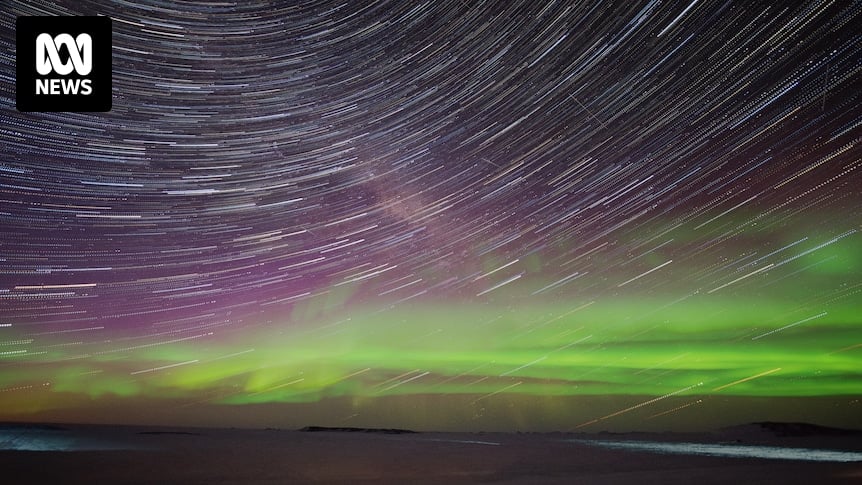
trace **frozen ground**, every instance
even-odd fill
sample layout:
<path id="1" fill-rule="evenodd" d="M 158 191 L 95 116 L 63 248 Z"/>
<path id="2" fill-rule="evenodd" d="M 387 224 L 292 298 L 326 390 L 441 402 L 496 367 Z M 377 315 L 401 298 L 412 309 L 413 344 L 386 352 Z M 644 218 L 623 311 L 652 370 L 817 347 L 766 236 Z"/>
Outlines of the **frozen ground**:
<path id="1" fill-rule="evenodd" d="M 727 483 L 734 479 L 746 483 L 851 483 L 862 479 L 862 441 L 857 433 L 822 432 L 817 429 L 787 432 L 754 424 L 713 433 L 688 434 L 674 433 L 584 434 L 428 433 L 380 432 L 347 429 L 314 431 L 120 427 L 69 425 L 9 425 L 0 427 L 0 463 L 5 483 L 142 483 L 195 484 L 324 482 L 329 483 L 464 483 L 475 482 L 508 483 Z M 837 457 L 837 461 L 795 460 L 788 450 L 804 456 Z M 739 449 L 749 454 L 739 457 Z"/>

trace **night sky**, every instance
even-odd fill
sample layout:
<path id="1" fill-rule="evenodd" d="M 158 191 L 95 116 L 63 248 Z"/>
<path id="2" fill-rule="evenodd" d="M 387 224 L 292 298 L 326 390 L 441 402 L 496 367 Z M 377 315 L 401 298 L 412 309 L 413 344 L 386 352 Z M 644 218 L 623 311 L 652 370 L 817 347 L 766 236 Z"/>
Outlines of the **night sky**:
<path id="1" fill-rule="evenodd" d="M 862 2 L 854 1 L 773 2 L 693 1 L 673 2 L 393 1 L 368 2 L 31 2 L 3 2 L 0 17 L 0 419 L 135 423 L 181 423 L 217 426 L 358 425 L 460 430 L 688 429 L 770 418 L 862 428 L 862 180 L 860 87 Z M 107 15 L 113 19 L 113 109 L 106 113 L 21 113 L 15 110 L 15 18 L 24 15 Z"/>

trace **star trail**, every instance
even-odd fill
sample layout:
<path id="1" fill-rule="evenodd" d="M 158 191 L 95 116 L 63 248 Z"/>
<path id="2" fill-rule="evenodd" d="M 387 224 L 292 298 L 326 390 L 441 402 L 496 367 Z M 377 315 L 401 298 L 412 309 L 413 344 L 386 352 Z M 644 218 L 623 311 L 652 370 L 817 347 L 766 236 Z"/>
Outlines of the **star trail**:
<path id="1" fill-rule="evenodd" d="M 104 419 L 159 423 L 194 413 L 208 424 L 243 423 L 242 409 L 259 409 L 256 423 L 356 422 L 428 429 L 601 429 L 606 426 L 675 428 L 765 415 L 860 427 L 862 384 L 862 207 L 860 78 L 862 2 L 675 2 L 456 1 L 283 2 L 151 2 L 5 2 L 0 9 L 0 414 L 3 419 Z M 16 16 L 109 15 L 113 26 L 113 109 L 104 113 L 22 113 L 15 110 Z"/>

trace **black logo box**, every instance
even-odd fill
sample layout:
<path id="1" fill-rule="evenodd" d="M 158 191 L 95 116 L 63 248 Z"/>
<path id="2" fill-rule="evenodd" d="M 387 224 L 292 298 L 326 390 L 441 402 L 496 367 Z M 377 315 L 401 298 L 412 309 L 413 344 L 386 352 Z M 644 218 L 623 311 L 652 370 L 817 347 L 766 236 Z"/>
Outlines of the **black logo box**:
<path id="1" fill-rule="evenodd" d="M 111 28 L 111 18 L 104 16 L 29 16 L 16 18 L 16 105 L 18 110 L 24 112 L 103 112 L 110 111 L 112 103 Z M 80 76 L 73 70 L 70 74 L 63 76 L 53 73 L 43 76 L 36 71 L 36 38 L 44 33 L 54 36 L 64 33 L 70 35 L 74 38 L 83 33 L 89 34 L 92 39 L 92 71 L 86 76 Z M 36 94 L 36 83 L 38 79 L 90 80 L 92 92 L 88 95 L 80 94 Z M 60 52 L 64 60 L 68 57 L 68 53 Z"/>

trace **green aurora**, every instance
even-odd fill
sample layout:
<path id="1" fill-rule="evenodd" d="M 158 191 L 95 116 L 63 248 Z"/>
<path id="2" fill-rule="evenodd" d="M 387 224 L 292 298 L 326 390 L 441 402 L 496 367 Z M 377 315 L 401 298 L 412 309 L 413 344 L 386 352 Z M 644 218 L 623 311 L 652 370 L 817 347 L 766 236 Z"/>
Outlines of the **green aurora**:
<path id="1" fill-rule="evenodd" d="M 696 396 L 790 397 L 859 396 L 862 379 L 862 351 L 858 332 L 862 319 L 851 298 L 830 302 L 814 313 L 809 306 L 785 300 L 747 299 L 696 294 L 672 304 L 650 299 L 623 298 L 533 308 L 513 305 L 497 318 L 483 305 L 417 305 L 381 311 L 354 312 L 351 318 L 325 325 L 287 327 L 261 324 L 255 331 L 238 333 L 231 338 L 212 339 L 209 335 L 158 345 L 128 345 L 123 351 L 76 355 L 70 346 L 53 352 L 54 363 L 22 366 L 19 372 L 3 374 L 3 387 L 9 389 L 40 381 L 51 383 L 39 391 L 57 397 L 82 395 L 91 400 L 112 397 L 199 401 L 214 405 L 315 402 L 345 396 L 366 401 L 389 396 L 465 395 L 472 404 L 510 394 L 545 398 L 575 396 L 646 396 L 650 398 Z M 50 399 L 30 400 L 19 412 L 25 414 L 61 404 Z M 656 402 L 649 404 L 657 411 L 665 409 Z"/>
<path id="2" fill-rule="evenodd" d="M 398 425 L 429 429 L 606 429 L 674 428 L 667 420 L 685 419 L 690 423 L 731 423 L 752 417 L 750 400 L 767 399 L 772 409 L 784 407 L 788 418 L 861 427 L 858 410 L 862 387 L 862 338 L 860 234 L 847 231 L 796 244 L 791 251 L 771 257 L 777 262 L 705 279 L 699 288 L 688 287 L 705 265 L 702 260 L 672 262 L 659 252 L 648 253 L 640 267 L 577 278 L 549 292 L 541 291 L 553 282 L 542 276 L 548 262 L 529 257 L 506 269 L 526 275 L 514 283 L 479 296 L 416 299 L 398 304 L 363 298 L 363 282 L 338 285 L 295 302 L 287 311 L 258 314 L 236 326 L 153 326 L 153 333 L 142 336 L 89 332 L 86 338 L 63 332 L 35 338 L 4 327 L 3 365 L 15 372 L 0 372 L 0 402 L 5 420 L 112 420 L 123 422 L 195 422 L 211 426 L 225 422 L 216 410 L 255 414 L 253 418 L 228 420 L 254 425 L 341 423 L 345 419 L 367 417 L 372 425 Z M 414 411 L 418 403 L 440 412 L 435 419 Z M 484 259 L 478 272 L 500 267 L 501 260 Z M 197 412 L 200 420 L 172 417 L 174 412 Z M 113 418 L 106 408 L 131 413 Z M 487 412 L 494 417 L 465 423 Z"/>

